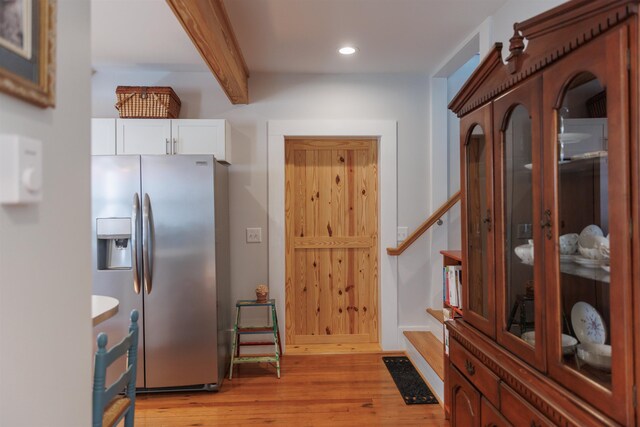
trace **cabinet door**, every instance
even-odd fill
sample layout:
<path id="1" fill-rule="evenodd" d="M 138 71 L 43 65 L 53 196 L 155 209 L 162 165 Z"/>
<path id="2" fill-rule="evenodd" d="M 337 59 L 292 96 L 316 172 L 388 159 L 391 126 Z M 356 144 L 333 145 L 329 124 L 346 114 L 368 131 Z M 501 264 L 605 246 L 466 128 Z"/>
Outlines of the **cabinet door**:
<path id="1" fill-rule="evenodd" d="M 482 396 L 481 403 L 481 427 L 510 427 L 511 425 L 500 413 L 496 408 L 483 397 Z"/>
<path id="2" fill-rule="evenodd" d="M 495 337 L 495 290 L 493 206 L 493 145 L 491 115 L 491 103 L 461 118 L 461 156 L 462 222 L 466 228 L 462 234 L 463 282 L 463 296 L 462 307 L 464 314 L 464 319 L 489 336 Z"/>
<path id="3" fill-rule="evenodd" d="M 116 155 L 116 119 L 110 118 L 93 118 L 91 121 L 91 155 Z"/>
<path id="4" fill-rule="evenodd" d="M 453 427 L 457 426 L 464 427 L 480 427 L 480 403 L 481 395 L 459 372 L 453 365 L 449 365 L 449 391 L 451 398 L 451 424 Z"/>
<path id="5" fill-rule="evenodd" d="M 171 120 L 167 119 L 117 119 L 117 155 L 123 155 L 130 154 L 134 155 L 163 154 L 171 154 L 171 146 L 170 142 L 171 134 Z"/>
<path id="6" fill-rule="evenodd" d="M 227 151 L 227 142 L 226 120 L 192 120 L 184 119 L 182 120 L 172 120 L 172 136 L 173 150 L 174 154 L 211 154 L 215 156 L 218 161 L 224 161 L 230 164 L 230 157 Z"/>
<path id="7" fill-rule="evenodd" d="M 539 309 L 544 293 L 543 266 L 543 233 L 538 223 L 542 210 L 541 176 L 542 172 L 541 139 L 542 126 L 541 109 L 542 77 L 536 77 L 494 101 L 495 207 L 496 263 L 497 341 L 524 360 L 541 370 L 545 369 L 543 310 Z"/>
<path id="8" fill-rule="evenodd" d="M 544 151 L 545 214 L 541 219 L 544 226 L 547 323 L 547 358 L 550 375 L 569 389 L 625 426 L 633 424 L 633 371 L 631 285 L 631 198 L 628 77 L 626 67 L 627 29 L 623 26 L 576 51 L 544 73 L 543 103 L 545 144 Z M 585 122 L 595 115 L 601 123 L 606 117 L 606 136 L 571 129 L 578 118 Z"/>

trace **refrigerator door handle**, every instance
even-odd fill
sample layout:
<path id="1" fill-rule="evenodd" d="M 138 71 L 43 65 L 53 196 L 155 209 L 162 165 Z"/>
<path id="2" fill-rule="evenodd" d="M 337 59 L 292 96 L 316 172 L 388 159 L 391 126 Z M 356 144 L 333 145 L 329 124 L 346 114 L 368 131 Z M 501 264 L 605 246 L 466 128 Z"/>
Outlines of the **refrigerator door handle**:
<path id="1" fill-rule="evenodd" d="M 152 272 L 153 268 L 152 263 L 153 253 L 152 255 L 153 246 L 151 219 L 151 207 L 149 195 L 146 192 L 144 196 L 143 209 L 143 255 L 144 277 L 144 285 L 146 293 L 150 294 L 152 290 Z"/>
<path id="2" fill-rule="evenodd" d="M 136 192 L 133 197 L 132 219 L 131 230 L 131 252 L 133 260 L 132 265 L 134 292 L 139 295 L 141 290 L 140 281 L 140 277 L 138 261 L 139 261 L 138 254 L 139 219 L 140 203 L 139 194 Z"/>

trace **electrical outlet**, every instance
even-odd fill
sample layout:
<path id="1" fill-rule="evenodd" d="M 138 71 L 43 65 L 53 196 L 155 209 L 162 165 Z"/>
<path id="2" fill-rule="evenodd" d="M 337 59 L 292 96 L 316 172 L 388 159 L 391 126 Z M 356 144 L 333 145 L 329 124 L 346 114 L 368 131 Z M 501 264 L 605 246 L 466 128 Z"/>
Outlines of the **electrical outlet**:
<path id="1" fill-rule="evenodd" d="M 397 240 L 399 241 L 405 241 L 408 235 L 408 227 L 398 227 L 397 230 Z"/>
<path id="2" fill-rule="evenodd" d="M 262 229 L 260 228 L 247 228 L 246 231 L 246 242 L 249 243 L 258 243 L 262 242 L 262 238 L 261 233 Z"/>

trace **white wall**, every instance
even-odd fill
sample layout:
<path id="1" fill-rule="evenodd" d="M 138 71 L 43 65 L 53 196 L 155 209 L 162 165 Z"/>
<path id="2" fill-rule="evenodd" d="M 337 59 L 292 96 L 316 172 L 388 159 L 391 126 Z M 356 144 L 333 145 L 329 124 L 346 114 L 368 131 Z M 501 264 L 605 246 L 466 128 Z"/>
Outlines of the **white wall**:
<path id="1" fill-rule="evenodd" d="M 513 24 L 527 19 L 562 3 L 567 0 L 508 0 L 495 14 L 489 17 L 476 29 L 465 37 L 463 42 L 445 59 L 439 69 L 430 80 L 430 84 L 433 89 L 430 94 L 432 115 L 430 119 L 433 127 L 429 130 L 431 154 L 430 162 L 436 166 L 430 170 L 428 191 L 431 196 L 430 212 L 434 210 L 446 200 L 442 183 L 447 182 L 448 196 L 460 188 L 459 175 L 459 120 L 450 112 L 443 112 L 443 105 L 449 102 L 461 85 L 456 71 L 463 64 L 468 61 L 473 53 L 469 50 L 469 46 L 477 47 L 481 61 L 497 41 L 503 44 L 502 54 L 504 59 L 508 54 L 509 39 L 513 34 Z M 427 297 L 430 305 L 439 305 L 442 297 L 441 280 L 441 260 L 438 250 L 445 246 L 449 249 L 460 249 L 461 241 L 460 205 L 458 203 L 444 219 L 445 225 L 432 231 L 431 265 L 429 274 L 431 286 Z M 449 128 L 449 132 L 442 132 L 434 127 L 444 124 Z M 462 67 L 461 73 L 468 74 L 470 63 Z M 438 160 L 447 162 L 449 168 L 445 171 Z M 448 152 L 448 159 L 444 158 Z"/>
<path id="2" fill-rule="evenodd" d="M 230 194 L 232 277 L 233 299 L 254 296 L 253 290 L 258 283 L 268 282 L 267 197 L 267 120 L 306 119 L 389 119 L 398 121 L 398 222 L 413 231 L 427 216 L 427 125 L 429 92 L 427 76 L 376 74 L 361 75 L 291 74 L 253 74 L 250 79 L 250 105 L 231 106 L 210 73 L 172 73 L 107 69 L 98 71 L 93 78 L 93 117 L 116 117 L 117 113 L 113 107 L 116 85 L 171 85 L 182 100 L 181 118 L 228 118 L 233 128 L 233 164 L 230 170 Z M 427 295 L 427 242 L 423 239 L 412 246 L 399 260 L 399 324 L 409 326 L 424 324 Z M 245 227 L 263 227 L 263 240 L 261 244 L 245 244 Z"/>
<path id="3" fill-rule="evenodd" d="M 44 110 L 0 93 L 0 134 L 17 133 L 43 141 L 43 200 L 40 204 L 20 207 L 0 205 L 0 426 L 90 426 L 91 408 L 92 330 L 90 307 L 91 284 L 90 259 L 90 171 L 89 167 L 90 103 L 90 53 L 89 2 L 85 0 L 58 0 L 57 53 L 57 107 Z"/>

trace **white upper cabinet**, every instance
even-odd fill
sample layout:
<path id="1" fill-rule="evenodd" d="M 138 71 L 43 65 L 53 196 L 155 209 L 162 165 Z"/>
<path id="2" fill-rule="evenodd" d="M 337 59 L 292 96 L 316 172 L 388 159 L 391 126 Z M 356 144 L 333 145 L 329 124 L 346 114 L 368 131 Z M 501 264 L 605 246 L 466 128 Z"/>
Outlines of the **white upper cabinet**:
<path id="1" fill-rule="evenodd" d="M 171 120 L 172 124 L 171 129 L 174 154 L 213 154 L 217 160 L 227 163 L 231 163 L 231 148 L 229 134 L 228 123 L 223 119 L 213 120 L 181 119 Z"/>
<path id="2" fill-rule="evenodd" d="M 230 163 L 230 152 L 231 148 L 229 134 L 229 126 L 225 119 L 117 119 L 117 155 L 134 154 L 140 155 L 153 154 L 210 154 L 215 156 L 217 160 L 226 163 Z"/>
<path id="3" fill-rule="evenodd" d="M 171 133 L 171 120 L 165 119 L 117 119 L 117 155 L 124 155 L 129 154 L 136 155 L 161 154 L 172 154 Z"/>
<path id="4" fill-rule="evenodd" d="M 99 119 L 92 119 L 91 128 L 91 155 L 116 155 L 116 119 L 107 119 L 101 118 Z"/>

